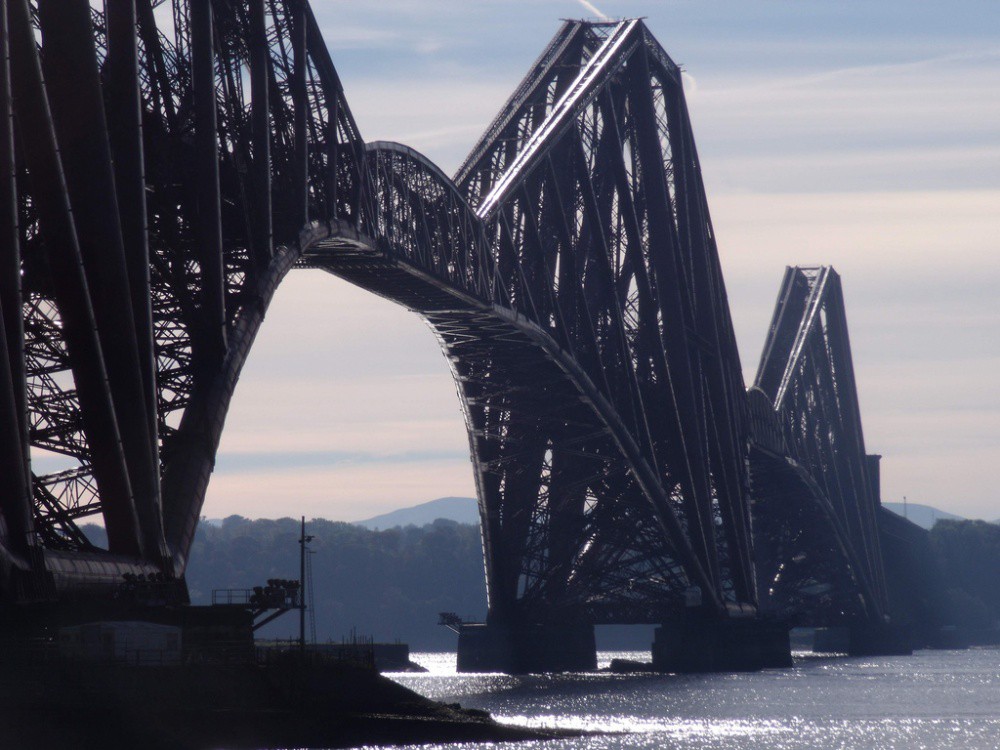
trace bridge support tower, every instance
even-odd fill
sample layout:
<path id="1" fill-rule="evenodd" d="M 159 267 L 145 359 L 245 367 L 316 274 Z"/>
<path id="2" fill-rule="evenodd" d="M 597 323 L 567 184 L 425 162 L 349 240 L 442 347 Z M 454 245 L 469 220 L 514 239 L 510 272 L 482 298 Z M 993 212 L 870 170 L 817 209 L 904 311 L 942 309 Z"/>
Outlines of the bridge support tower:
<path id="1" fill-rule="evenodd" d="M 652 646 L 652 664 L 655 671 L 689 673 L 754 671 L 765 668 L 786 668 L 792 666 L 788 624 L 780 621 L 755 618 L 710 619 L 706 617 L 688 616 L 665 624 L 656 629 Z"/>
<path id="2" fill-rule="evenodd" d="M 913 650 L 911 637 L 905 628 L 891 623 L 864 622 L 841 627 L 817 628 L 815 632 L 813 651 L 817 653 L 846 653 L 852 656 L 882 656 L 911 655 Z"/>
<path id="3" fill-rule="evenodd" d="M 596 645 L 593 625 L 580 623 L 536 624 L 523 625 L 467 623 L 462 625 L 459 631 L 457 665 L 458 672 L 501 672 L 509 674 L 591 671 L 596 670 Z"/>

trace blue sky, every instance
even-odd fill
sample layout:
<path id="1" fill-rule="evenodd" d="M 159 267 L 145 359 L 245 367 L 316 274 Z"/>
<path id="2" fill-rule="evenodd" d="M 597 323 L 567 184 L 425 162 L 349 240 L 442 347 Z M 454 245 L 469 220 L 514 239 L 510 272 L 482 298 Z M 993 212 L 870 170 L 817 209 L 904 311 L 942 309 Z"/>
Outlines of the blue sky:
<path id="1" fill-rule="evenodd" d="M 403 141 L 453 171 L 564 17 L 641 16 L 686 75 L 686 87 L 746 377 L 752 379 L 784 265 L 831 263 L 843 277 L 868 449 L 883 454 L 883 499 L 928 503 L 968 517 L 1000 518 L 1000 496 L 994 476 L 1000 457 L 1000 13 L 995 2 L 926 3 L 922 2 L 593 2 L 497 2 L 313 0 L 316 13 L 364 138 Z M 214 517 L 235 513 L 250 516 L 305 515 L 354 520 L 440 496 L 474 494 L 464 427 L 450 374 L 430 332 L 414 315 L 317 271 L 294 272 L 280 289 L 237 389 L 204 513 Z"/>

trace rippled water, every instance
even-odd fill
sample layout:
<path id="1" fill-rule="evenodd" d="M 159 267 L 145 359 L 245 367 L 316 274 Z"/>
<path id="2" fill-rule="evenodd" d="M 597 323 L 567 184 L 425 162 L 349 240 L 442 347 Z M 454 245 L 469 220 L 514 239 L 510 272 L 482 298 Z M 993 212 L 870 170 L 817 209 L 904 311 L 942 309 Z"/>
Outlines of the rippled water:
<path id="1" fill-rule="evenodd" d="M 1000 747 L 1000 650 L 920 651 L 911 657 L 835 658 L 797 654 L 794 669 L 720 675 L 583 674 L 519 676 L 455 674 L 455 654 L 415 654 L 413 658 L 431 671 L 427 674 L 394 674 L 391 678 L 431 698 L 490 711 L 499 721 L 530 726 L 556 726 L 615 733 L 543 743 L 465 745 L 461 748 L 542 748 L 549 750 L 605 750 L 658 748 L 750 750 L 847 749 L 937 749 L 994 750 Z M 605 666 L 612 657 L 648 659 L 648 654 L 603 652 L 598 658 Z"/>

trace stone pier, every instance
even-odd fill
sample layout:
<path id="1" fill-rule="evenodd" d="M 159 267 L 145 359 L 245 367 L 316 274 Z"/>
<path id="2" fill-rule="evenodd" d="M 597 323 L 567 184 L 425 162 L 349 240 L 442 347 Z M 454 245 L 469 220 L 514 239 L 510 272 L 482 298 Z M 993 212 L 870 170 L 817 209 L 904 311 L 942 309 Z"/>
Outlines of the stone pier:
<path id="1" fill-rule="evenodd" d="M 912 654 L 912 644 L 908 632 L 902 627 L 887 623 L 865 622 L 848 626 L 821 628 L 815 629 L 813 651 L 817 653 L 846 653 L 852 656 L 879 656 L 908 655 Z"/>
<path id="2" fill-rule="evenodd" d="M 596 670 L 596 649 L 594 627 L 588 624 L 537 624 L 519 625 L 497 624 L 463 624 L 459 630 L 457 668 L 459 672 L 499 672 L 511 674 L 588 671 Z"/>
<path id="3" fill-rule="evenodd" d="M 788 623 L 752 618 L 718 620 L 698 617 L 687 617 L 680 620 L 664 624 L 656 629 L 652 649 L 653 668 L 658 671 L 694 673 L 703 672 L 755 671 L 764 668 L 786 668 L 792 666 Z"/>

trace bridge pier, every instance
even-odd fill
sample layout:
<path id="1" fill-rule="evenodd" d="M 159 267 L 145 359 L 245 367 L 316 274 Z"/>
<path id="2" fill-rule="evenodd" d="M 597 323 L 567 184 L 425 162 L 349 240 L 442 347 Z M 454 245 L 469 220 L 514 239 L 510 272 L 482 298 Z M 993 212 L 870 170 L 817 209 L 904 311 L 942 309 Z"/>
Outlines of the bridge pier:
<path id="1" fill-rule="evenodd" d="M 792 666 L 788 623 L 754 618 L 717 620 L 693 617 L 686 617 L 680 620 L 664 624 L 656 629 L 652 646 L 652 663 L 655 671 L 683 673 L 754 671 L 765 668 L 786 668 Z"/>
<path id="2" fill-rule="evenodd" d="M 913 650 L 911 639 L 908 632 L 900 626 L 886 623 L 867 622 L 843 627 L 816 628 L 813 649 L 814 653 L 846 653 L 851 656 L 878 656 L 911 655 Z"/>
<path id="3" fill-rule="evenodd" d="M 537 624 L 519 625 L 474 623 L 461 625 L 458 635 L 457 671 L 462 672 L 501 672 L 511 674 L 554 672 L 592 671 L 596 669 L 596 648 L 594 626 L 589 624 Z"/>

